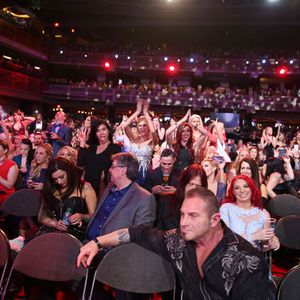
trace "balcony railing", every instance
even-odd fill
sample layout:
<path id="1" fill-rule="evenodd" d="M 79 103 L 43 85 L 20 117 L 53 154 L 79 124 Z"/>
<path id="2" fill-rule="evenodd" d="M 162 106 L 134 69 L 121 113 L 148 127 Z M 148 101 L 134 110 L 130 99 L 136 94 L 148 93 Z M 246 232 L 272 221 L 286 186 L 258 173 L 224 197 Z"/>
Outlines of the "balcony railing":
<path id="1" fill-rule="evenodd" d="M 50 84 L 45 92 L 49 97 L 53 97 L 60 100 L 89 101 L 102 102 L 111 105 L 121 103 L 126 103 L 135 104 L 137 97 L 151 100 L 151 104 L 162 106 L 169 106 L 190 107 L 197 110 L 203 108 L 234 110 L 244 110 L 253 113 L 256 111 L 291 111 L 295 112 L 300 111 L 300 106 L 299 97 L 293 96 L 281 96 L 243 95 L 232 92 L 223 94 L 215 93 L 208 94 L 199 92 L 186 93 L 188 92 L 169 93 L 164 91 L 141 91 L 133 89 L 81 87 L 75 87 L 67 85 L 58 85 Z"/>

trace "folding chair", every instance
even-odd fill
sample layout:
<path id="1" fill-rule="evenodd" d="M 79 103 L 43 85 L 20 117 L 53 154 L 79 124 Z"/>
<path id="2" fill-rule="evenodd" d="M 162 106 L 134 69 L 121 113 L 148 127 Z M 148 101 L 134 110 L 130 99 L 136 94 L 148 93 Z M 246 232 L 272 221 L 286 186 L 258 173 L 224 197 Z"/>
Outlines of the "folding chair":
<path id="1" fill-rule="evenodd" d="M 280 194 L 282 195 L 278 195 L 270 200 L 270 212 L 275 215 L 279 217 L 284 217 L 290 215 L 300 215 L 300 200 L 298 197 L 288 194 Z"/>
<path id="2" fill-rule="evenodd" d="M 40 192 L 30 189 L 22 189 L 17 191 L 8 197 L 2 205 L 0 210 L 8 214 L 20 217 L 30 217 L 37 216 L 39 212 L 41 204 L 41 196 Z"/>
<path id="3" fill-rule="evenodd" d="M 99 265 L 94 275 L 89 299 L 93 298 L 92 297 L 95 280 L 97 280 L 114 288 L 124 291 L 149 294 L 163 292 L 173 290 L 175 295 L 175 276 L 171 264 L 157 254 L 146 249 L 134 243 L 127 243 L 114 248 L 105 255 Z"/>
<path id="4" fill-rule="evenodd" d="M 297 267 L 292 268 L 283 278 L 280 282 L 277 292 L 277 300 L 297 300 L 299 299 L 300 291 L 300 284 L 299 286 L 300 278 L 300 266 L 295 266 Z"/>
<path id="5" fill-rule="evenodd" d="M 7 268 L 10 258 L 10 246 L 7 238 L 4 232 L 0 229 L 0 268 L 3 268 L 2 271 L 0 282 L 0 294 L 1 296 L 3 285 L 3 284 Z"/>
<path id="6" fill-rule="evenodd" d="M 80 280 L 85 276 L 86 271 L 83 267 L 77 268 L 76 263 L 77 257 L 80 251 L 80 247 L 82 246 L 81 242 L 71 235 L 64 233 L 57 232 L 40 235 L 33 239 L 26 245 L 24 247 L 16 257 L 11 268 L 2 296 L 2 300 L 4 299 L 9 283 L 12 274 L 14 270 L 34 278 L 51 281 L 61 281 Z"/>

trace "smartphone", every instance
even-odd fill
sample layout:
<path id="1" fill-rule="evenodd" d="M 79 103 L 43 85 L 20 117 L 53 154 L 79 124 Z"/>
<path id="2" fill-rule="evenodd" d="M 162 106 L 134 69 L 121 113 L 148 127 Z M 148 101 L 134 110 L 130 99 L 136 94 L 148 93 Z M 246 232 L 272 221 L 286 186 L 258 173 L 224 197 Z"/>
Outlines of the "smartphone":
<path id="1" fill-rule="evenodd" d="M 280 157 L 280 158 L 284 156 L 285 156 L 287 151 L 285 150 L 287 149 L 278 149 L 278 154 L 279 152 L 278 157 Z"/>
<path id="2" fill-rule="evenodd" d="M 212 156 L 212 159 L 218 162 L 219 163 L 225 162 L 224 161 L 224 157 L 222 156 Z"/>

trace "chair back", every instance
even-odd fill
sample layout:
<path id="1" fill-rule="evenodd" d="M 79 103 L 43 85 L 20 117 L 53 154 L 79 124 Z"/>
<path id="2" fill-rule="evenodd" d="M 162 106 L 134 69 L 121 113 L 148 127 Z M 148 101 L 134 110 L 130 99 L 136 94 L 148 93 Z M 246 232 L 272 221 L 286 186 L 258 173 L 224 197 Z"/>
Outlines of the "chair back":
<path id="1" fill-rule="evenodd" d="M 298 197 L 288 194 L 282 194 L 276 196 L 270 200 L 270 209 L 271 213 L 275 215 L 280 217 L 284 217 L 290 215 L 300 215 L 300 200 Z"/>
<path id="2" fill-rule="evenodd" d="M 275 233 L 279 240 L 281 245 L 287 248 L 288 248 L 296 250 L 300 250 L 300 216 L 296 215 L 291 215 L 280 219 L 276 224 Z"/>
<path id="3" fill-rule="evenodd" d="M 22 217 L 30 217 L 37 216 L 39 212 L 41 204 L 41 196 L 40 192 L 30 189 L 22 189 L 17 191 L 8 197 L 2 205 L 0 209 L 6 213 L 12 215 Z"/>
<path id="4" fill-rule="evenodd" d="M 0 291 L 1 291 L 5 275 L 7 267 L 10 257 L 10 247 L 9 242 L 4 232 L 0 229 L 0 268 L 3 268 L 0 280 Z"/>
<path id="5" fill-rule="evenodd" d="M 299 286 L 300 278 L 300 266 L 298 265 L 290 270 L 283 278 L 280 282 L 277 291 L 277 300 L 298 300 L 300 297 L 300 284 Z"/>
<path id="6" fill-rule="evenodd" d="M 80 247 L 82 246 L 81 242 L 73 236 L 66 233 L 53 232 L 40 235 L 30 241 L 21 251 L 17 256 L 14 262 L 13 267 L 15 270 L 32 277 L 44 280 L 54 281 L 58 281 L 81 280 L 85 275 L 85 271 L 83 267 L 79 268 L 76 267 L 76 261 L 80 251 Z"/>
<path id="7" fill-rule="evenodd" d="M 168 291 L 174 289 L 175 279 L 171 264 L 157 254 L 146 249 L 134 243 L 127 244 L 124 244 L 114 248 L 107 253 L 99 264 L 96 274 L 96 279 L 103 283 L 124 291 L 139 293 L 154 293 Z"/>

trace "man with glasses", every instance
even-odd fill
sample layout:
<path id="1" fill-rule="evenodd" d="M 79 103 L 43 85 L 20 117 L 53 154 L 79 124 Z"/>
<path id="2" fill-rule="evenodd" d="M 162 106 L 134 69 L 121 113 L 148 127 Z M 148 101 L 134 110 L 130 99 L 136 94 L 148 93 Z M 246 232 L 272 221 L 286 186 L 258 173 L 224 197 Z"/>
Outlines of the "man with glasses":
<path id="1" fill-rule="evenodd" d="M 88 226 L 87 231 L 87 239 L 97 244 L 98 242 L 96 238 L 119 229 L 133 225 L 145 225 L 152 226 L 155 220 L 156 212 L 156 203 L 153 195 L 143 188 L 138 185 L 135 181 L 139 166 L 138 161 L 135 155 L 129 152 L 119 153 L 112 156 L 112 164 L 110 169 L 111 181 L 103 193 L 96 209 L 95 213 Z M 143 299 L 142 295 L 117 291 L 116 292 L 117 299 Z M 92 268 L 96 268 L 106 251 L 100 251 Z M 98 285 L 98 290 L 96 293 L 100 299 L 107 299 Z"/>

